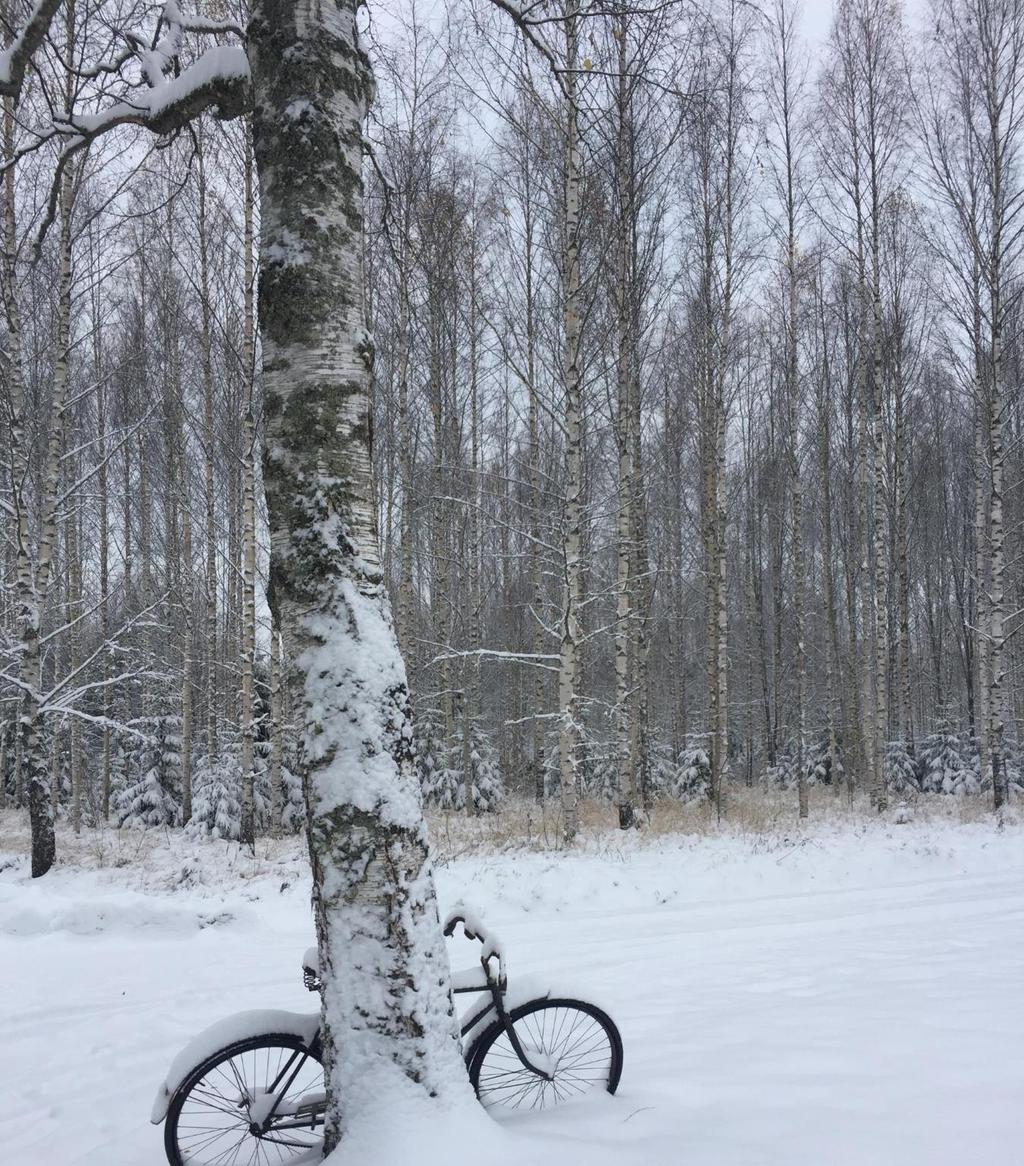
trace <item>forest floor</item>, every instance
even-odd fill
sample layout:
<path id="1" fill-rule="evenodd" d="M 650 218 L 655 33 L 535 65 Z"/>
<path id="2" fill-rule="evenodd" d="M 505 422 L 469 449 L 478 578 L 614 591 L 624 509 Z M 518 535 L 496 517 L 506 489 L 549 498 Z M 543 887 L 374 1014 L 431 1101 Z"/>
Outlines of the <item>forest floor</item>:
<path id="1" fill-rule="evenodd" d="M 759 814 L 749 805 L 725 828 L 685 814 L 629 836 L 603 828 L 596 809 L 576 852 L 550 850 L 530 807 L 513 808 L 498 822 L 434 819 L 441 907 L 467 897 L 506 941 L 512 980 L 525 972 L 594 1000 L 614 1015 L 625 1040 L 625 1070 L 619 1092 L 496 1127 L 473 1109 L 424 1126 L 422 1116 L 380 1124 L 355 1139 L 338 1163 L 509 1166 L 959 1166 L 1024 1162 L 1020 1131 L 1024 1075 L 1024 825 L 1016 810 L 999 827 L 988 815 L 941 798 L 916 807 L 912 822 L 879 821 L 816 798 L 816 817 L 798 829 L 786 804 Z M 42 881 L 28 878 L 25 819 L 8 811 L 0 820 L 0 1152 L 5 1166 L 155 1166 L 162 1161 L 162 1131 L 148 1124 L 150 1105 L 173 1055 L 196 1031 L 229 1012 L 247 1008 L 313 1009 L 300 981 L 300 956 L 312 940 L 304 857 L 299 840 L 260 841 L 255 858 L 234 844 L 152 832 L 60 832 L 61 864 Z M 464 940 L 451 948 L 454 966 L 471 965 L 473 954 Z"/>

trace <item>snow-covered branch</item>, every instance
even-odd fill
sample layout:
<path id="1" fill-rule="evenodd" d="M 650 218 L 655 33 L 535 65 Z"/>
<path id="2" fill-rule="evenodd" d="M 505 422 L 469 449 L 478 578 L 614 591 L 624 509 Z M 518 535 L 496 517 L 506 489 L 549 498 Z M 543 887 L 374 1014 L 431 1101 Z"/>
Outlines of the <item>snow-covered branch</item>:
<path id="1" fill-rule="evenodd" d="M 70 162 L 97 138 L 121 126 L 135 124 L 165 138 L 186 128 L 198 115 L 209 111 L 222 120 L 236 118 L 251 102 L 251 74 L 244 46 L 218 43 L 206 49 L 183 68 L 181 58 L 186 33 L 244 38 L 243 30 L 232 22 L 185 16 L 175 0 L 165 0 L 153 38 L 149 44 L 128 28 L 119 32 L 129 46 L 111 60 L 73 71 L 82 79 L 112 76 L 124 81 L 123 91 L 110 103 L 92 111 L 70 108 L 54 115 L 48 128 L 40 130 L 19 156 L 57 137 L 64 142 L 55 170 L 46 209 L 37 234 L 36 255 L 56 217 L 60 190 Z M 42 45 L 61 0 L 40 0 L 24 28 L 0 55 L 0 94 L 19 98 L 32 54 Z M 124 68 L 133 58 L 138 62 L 139 76 L 134 80 L 124 79 Z"/>
<path id="2" fill-rule="evenodd" d="M 47 37 L 52 21 L 60 6 L 62 0 L 38 0 L 25 24 L 6 49 L 0 49 L 0 96 L 12 98 L 16 104 L 20 97 L 26 72 L 34 54 Z"/>
<path id="3" fill-rule="evenodd" d="M 433 665 L 445 660 L 471 658 L 500 660 L 507 662 L 520 663 L 543 668 L 552 671 L 557 671 L 557 667 L 547 662 L 552 661 L 558 662 L 559 656 L 555 654 L 543 654 L 509 651 L 501 651 L 481 648 L 470 650 L 451 650 L 443 652 L 434 657 L 428 664 Z"/>

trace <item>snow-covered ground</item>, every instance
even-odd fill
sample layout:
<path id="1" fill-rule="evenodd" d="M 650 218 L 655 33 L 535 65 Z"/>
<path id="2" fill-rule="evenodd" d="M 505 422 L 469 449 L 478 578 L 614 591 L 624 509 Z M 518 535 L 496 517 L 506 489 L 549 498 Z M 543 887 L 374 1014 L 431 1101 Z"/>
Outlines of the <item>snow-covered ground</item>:
<path id="1" fill-rule="evenodd" d="M 499 1130 L 476 1109 L 417 1129 L 414 1116 L 391 1124 L 373 1151 L 340 1155 L 340 1163 L 432 1166 L 473 1161 L 486 1166 L 804 1166 L 1000 1166 L 1024 1161 L 1024 828 L 920 820 L 906 825 L 811 825 L 803 835 L 601 837 L 573 855 L 515 852 L 459 858 L 438 871 L 442 905 L 465 896 L 504 937 L 513 976 L 528 972 L 593 998 L 611 1012 L 623 1032 L 626 1060 L 620 1093 L 540 1115 L 526 1115 Z M 153 1095 L 175 1053 L 198 1029 L 233 1011 L 260 1006 L 306 1011 L 316 1003 L 301 987 L 299 961 L 312 936 L 301 850 L 293 843 L 261 846 L 256 862 L 231 845 L 109 835 L 80 845 L 76 862 L 33 884 L 23 858 L 0 854 L 0 1157 L 5 1166 L 153 1166 L 163 1161 L 162 1131 L 147 1122 Z M 471 964 L 474 952 L 464 940 L 451 948 L 456 966 Z"/>

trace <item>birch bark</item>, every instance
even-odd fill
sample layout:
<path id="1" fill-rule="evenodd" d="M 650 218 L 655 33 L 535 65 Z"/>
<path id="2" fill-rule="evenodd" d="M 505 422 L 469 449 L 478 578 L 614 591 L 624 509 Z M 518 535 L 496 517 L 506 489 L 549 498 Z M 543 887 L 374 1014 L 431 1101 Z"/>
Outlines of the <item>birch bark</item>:
<path id="1" fill-rule="evenodd" d="M 21 725 L 32 838 L 31 877 L 46 875 L 56 857 L 50 762 L 46 755 L 41 706 L 42 665 L 40 635 L 43 606 L 50 586 L 57 538 L 57 497 L 61 449 L 65 434 L 69 379 L 72 260 L 72 227 L 73 191 L 72 166 L 66 167 L 60 188 L 56 327 L 53 342 L 54 357 L 52 393 L 47 418 L 45 456 L 40 495 L 40 529 L 33 548 L 24 491 L 29 465 L 25 411 L 28 407 L 19 377 L 15 386 L 19 406 L 12 427 L 12 460 L 17 478 L 15 496 L 18 549 L 18 621 L 24 689 L 21 711 Z M 12 180 L 6 209 L 8 272 L 15 277 L 14 252 L 17 240 Z M 69 2 L 65 13 L 67 34 L 73 38 L 75 15 L 74 4 Z M 20 347 L 12 347 L 12 354 L 20 359 Z M 12 283 L 11 301 L 17 297 L 16 285 Z"/>
<path id="2" fill-rule="evenodd" d="M 207 762 L 212 766 L 219 754 L 218 733 L 218 589 L 216 513 L 214 462 L 216 436 L 214 422 L 214 381 L 212 357 L 212 311 L 209 282 L 209 240 L 207 216 L 207 185 L 204 155 L 201 136 L 197 152 L 198 172 L 198 223 L 200 258 L 201 357 L 204 415 L 203 432 L 205 503 L 205 635 L 204 651 L 207 687 L 206 734 Z"/>
<path id="3" fill-rule="evenodd" d="M 252 149 L 248 119 L 242 122 L 243 146 L 243 321 L 242 368 L 244 390 L 243 483 L 243 554 L 242 577 L 243 599 L 241 713 L 242 748 L 242 798 L 240 842 L 255 846 L 255 781 L 254 746 L 256 731 L 254 716 L 254 672 L 256 649 L 255 577 L 256 567 L 255 480 L 256 432 L 253 393 L 254 387 L 255 337 L 253 307 L 254 276 L 253 221 L 254 202 Z"/>
<path id="4" fill-rule="evenodd" d="M 624 14 L 620 11 L 617 28 L 618 72 L 616 87 L 616 221 L 615 234 L 616 270 L 614 297 L 616 321 L 616 397 L 615 434 L 618 449 L 616 614 L 614 640 L 616 688 L 615 716 L 616 796 L 620 829 L 627 829 L 634 825 L 636 806 L 636 776 L 633 721 L 635 676 L 635 665 L 634 514 L 633 446 L 631 421 L 634 354 L 633 287 L 633 258 L 630 246 L 634 209 L 630 177 L 629 138 L 631 127 L 631 103 L 628 50 L 629 31 Z"/>
<path id="5" fill-rule="evenodd" d="M 271 533 L 271 603 L 280 620 L 299 735 L 298 765 L 306 795 L 323 997 L 322 1014 L 328 1099 L 324 1149 L 330 1153 L 353 1118 L 398 1088 L 451 1097 L 466 1093 L 416 775 L 413 768 L 406 680 L 380 567 L 370 485 L 369 376 L 373 347 L 364 329 L 361 259 L 363 124 L 372 87 L 371 69 L 358 41 L 355 0 L 324 7 L 307 0 L 263 0 L 255 9 L 249 31 L 255 93 L 254 143 L 262 194 L 259 315 L 262 335 L 267 443 L 264 465 Z"/>
<path id="6" fill-rule="evenodd" d="M 564 311 L 565 471 L 566 488 L 563 542 L 563 594 L 558 682 L 560 719 L 559 742 L 559 763 L 563 837 L 566 844 L 574 841 L 578 827 L 580 723 L 579 693 L 580 607 L 582 596 L 582 536 L 583 512 L 581 325 L 580 236 L 580 159 L 578 138 L 579 0 L 568 0 L 563 21 L 565 46 L 563 86 L 566 118 L 562 261 Z"/>

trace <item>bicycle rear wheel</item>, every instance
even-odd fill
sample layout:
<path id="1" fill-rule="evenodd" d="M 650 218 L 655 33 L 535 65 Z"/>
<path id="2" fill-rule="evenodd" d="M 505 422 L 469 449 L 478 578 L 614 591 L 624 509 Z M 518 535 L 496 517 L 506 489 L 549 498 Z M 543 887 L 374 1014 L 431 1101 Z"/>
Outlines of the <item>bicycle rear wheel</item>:
<path id="1" fill-rule="evenodd" d="M 220 1166 L 225 1163 L 246 1163 L 255 1166 L 290 1166 L 318 1162 L 322 1155 L 322 1133 L 326 1098 L 323 1069 L 319 1059 L 301 1039 L 291 1034 L 269 1034 L 237 1042 L 220 1050 L 196 1067 L 178 1087 L 168 1109 L 165 1128 L 165 1148 L 170 1166 Z"/>
<path id="2" fill-rule="evenodd" d="M 620 1034 L 610 1017 L 594 1005 L 574 999 L 547 999 L 531 1001 L 511 1011 L 510 1018 L 518 1039 L 531 1063 L 549 1073 L 549 1081 L 523 1066 L 502 1025 L 491 1025 L 475 1043 L 468 1059 L 470 1079 L 479 1100 L 488 1110 L 507 1111 L 522 1109 L 540 1110 L 599 1089 L 613 1094 L 619 1083 L 624 1059 Z"/>

